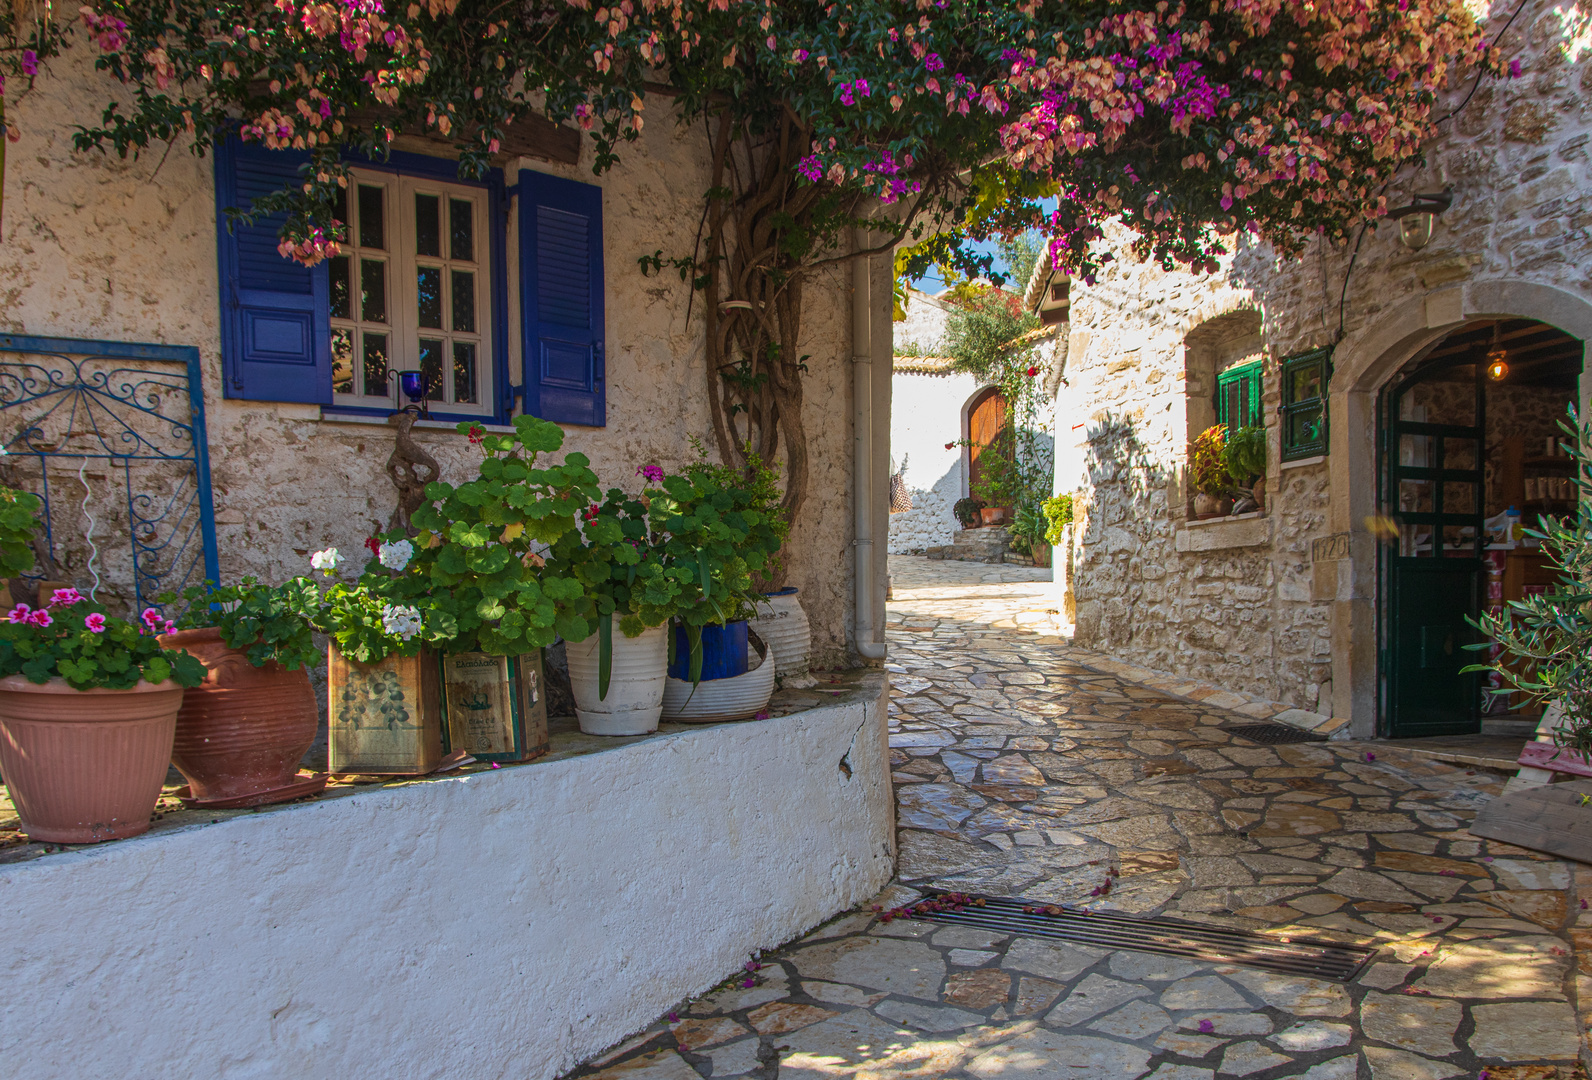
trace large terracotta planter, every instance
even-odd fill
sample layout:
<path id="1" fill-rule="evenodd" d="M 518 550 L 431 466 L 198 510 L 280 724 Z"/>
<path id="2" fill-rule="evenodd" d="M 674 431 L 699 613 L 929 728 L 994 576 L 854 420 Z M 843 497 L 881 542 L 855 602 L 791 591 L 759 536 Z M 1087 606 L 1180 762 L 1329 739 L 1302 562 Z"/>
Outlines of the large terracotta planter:
<path id="1" fill-rule="evenodd" d="M 256 668 L 242 650 L 226 647 L 216 627 L 180 631 L 160 637 L 164 647 L 188 652 L 204 664 L 208 672 L 203 684 L 186 690 L 179 714 L 171 762 L 184 774 L 197 805 L 255 806 L 298 798 L 324 786 L 324 781 L 302 780 L 297 776 L 300 760 L 316 739 L 319 711 L 306 670 L 292 671 L 273 661 Z"/>
<path id="2" fill-rule="evenodd" d="M 979 510 L 980 518 L 984 527 L 1003 523 L 1006 517 L 1006 509 L 1002 507 L 987 507 Z"/>
<path id="3" fill-rule="evenodd" d="M 34 841 L 82 844 L 134 836 L 148 830 L 170 759 L 183 688 L 171 681 L 153 685 L 143 682 L 124 690 L 75 690 L 58 678 L 39 686 L 18 675 L 0 679 L 0 768 L 26 834 Z"/>

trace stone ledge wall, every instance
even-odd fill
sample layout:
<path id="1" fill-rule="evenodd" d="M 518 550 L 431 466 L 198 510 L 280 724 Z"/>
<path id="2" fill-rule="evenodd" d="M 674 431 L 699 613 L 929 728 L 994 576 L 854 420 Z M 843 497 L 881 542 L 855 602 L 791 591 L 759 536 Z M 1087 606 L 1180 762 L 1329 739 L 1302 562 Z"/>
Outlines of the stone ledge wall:
<path id="1" fill-rule="evenodd" d="M 1338 598 L 1337 574 L 1311 564 L 1311 540 L 1329 533 L 1330 462 L 1279 470 L 1277 359 L 1338 340 L 1339 298 L 1352 252 L 1322 241 L 1291 259 L 1242 239 L 1215 275 L 1197 277 L 1135 262 L 1119 234 L 1110 237 L 1118 256 L 1092 288 L 1073 283 L 1067 381 L 1057 399 L 1058 431 L 1077 426 L 1058 474 L 1058 488 L 1078 495 L 1077 641 L 1089 648 L 1309 709 L 1331 694 L 1332 602 Z M 1592 296 L 1592 178 L 1587 165 L 1592 130 L 1592 57 L 1573 46 L 1573 13 L 1533 10 L 1501 39 L 1504 55 L 1523 62 L 1520 80 L 1488 80 L 1430 148 L 1427 162 L 1387 196 L 1395 206 L 1413 192 L 1453 187 L 1456 199 L 1425 249 L 1408 251 L 1388 226 L 1365 235 L 1350 280 L 1342 327 L 1349 336 L 1407 298 L 1467 280 L 1495 278 L 1545 284 Z M 1267 359 L 1264 407 L 1269 432 L 1268 509 L 1273 537 L 1265 547 L 1179 553 L 1174 542 L 1183 517 L 1183 473 L 1190 422 L 1211 388 L 1190 377 L 1185 345 L 1190 335 L 1226 314 L 1247 309 L 1259 312 Z M 1454 106 L 1469 88 L 1468 81 L 1450 97 Z"/>

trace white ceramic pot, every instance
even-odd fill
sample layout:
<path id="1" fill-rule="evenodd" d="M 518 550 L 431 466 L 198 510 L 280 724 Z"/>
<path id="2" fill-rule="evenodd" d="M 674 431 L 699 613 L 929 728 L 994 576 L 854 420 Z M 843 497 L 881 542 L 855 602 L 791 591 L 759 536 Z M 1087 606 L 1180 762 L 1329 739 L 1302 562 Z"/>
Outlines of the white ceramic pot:
<path id="1" fill-rule="evenodd" d="M 688 723 L 701 723 L 752 719 L 766 708 L 773 693 L 778 653 L 772 644 L 765 643 L 768 652 L 759 665 L 756 650 L 748 645 L 749 670 L 741 675 L 700 682 L 694 686 L 687 680 L 667 678 L 663 702 L 663 715 L 670 719 Z"/>
<path id="2" fill-rule="evenodd" d="M 750 626 L 772 648 L 776 661 L 775 674 L 783 678 L 804 676 L 808 673 L 811 633 L 808 619 L 798 600 L 797 589 L 791 588 L 787 591 L 764 597 L 757 605 L 758 616 L 750 621 Z"/>
<path id="3" fill-rule="evenodd" d="M 666 627 L 651 628 L 635 638 L 627 638 L 615 628 L 612 634 L 612 661 L 607 697 L 599 698 L 599 634 L 595 633 L 583 641 L 566 643 L 566 656 L 579 726 L 585 734 L 629 737 L 656 731 L 662 710 L 667 661 Z"/>

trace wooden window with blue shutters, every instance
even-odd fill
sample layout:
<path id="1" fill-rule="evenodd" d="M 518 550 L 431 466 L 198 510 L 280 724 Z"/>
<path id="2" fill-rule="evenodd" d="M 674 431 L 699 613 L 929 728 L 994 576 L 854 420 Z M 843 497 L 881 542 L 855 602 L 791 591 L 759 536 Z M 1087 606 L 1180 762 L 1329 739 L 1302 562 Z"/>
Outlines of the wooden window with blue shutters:
<path id="1" fill-rule="evenodd" d="M 308 154 L 271 150 L 233 138 L 217 142 L 215 153 L 218 219 L 218 258 L 221 290 L 224 393 L 226 397 L 286 402 L 325 403 L 331 400 L 331 363 L 328 280 L 325 264 L 308 269 L 282 256 L 276 248 L 283 215 L 263 217 L 248 225 L 231 223 L 225 212 L 230 207 L 247 209 L 254 199 L 300 181 L 299 167 L 308 161 Z"/>
<path id="2" fill-rule="evenodd" d="M 1328 450 L 1328 415 L 1327 392 L 1331 371 L 1331 348 L 1322 348 L 1284 359 L 1281 364 L 1281 457 L 1283 461 L 1297 460 L 1326 454 Z"/>
<path id="3" fill-rule="evenodd" d="M 605 426 L 605 328 L 601 188 L 527 170 L 520 172 L 519 234 L 525 412 L 554 422 L 594 426 Z"/>
<path id="4" fill-rule="evenodd" d="M 1261 424 L 1261 392 L 1263 372 L 1263 361 L 1255 361 L 1235 366 L 1217 374 L 1216 410 L 1217 422 L 1228 426 L 1228 430 Z"/>
<path id="5" fill-rule="evenodd" d="M 248 209 L 255 198 L 298 183 L 307 154 L 269 149 L 232 138 L 217 145 L 218 258 L 222 285 L 222 345 L 225 395 L 232 398 L 314 403 L 340 413 L 387 415 L 401 404 L 392 372 L 418 369 L 427 375 L 429 406 L 434 417 L 507 420 L 512 411 L 507 348 L 506 201 L 500 170 L 478 180 L 460 179 L 456 162 L 395 151 L 386 161 L 359 160 L 338 217 L 350 226 L 344 253 L 308 269 L 282 256 L 277 250 L 280 214 L 232 228 L 225 208 Z"/>

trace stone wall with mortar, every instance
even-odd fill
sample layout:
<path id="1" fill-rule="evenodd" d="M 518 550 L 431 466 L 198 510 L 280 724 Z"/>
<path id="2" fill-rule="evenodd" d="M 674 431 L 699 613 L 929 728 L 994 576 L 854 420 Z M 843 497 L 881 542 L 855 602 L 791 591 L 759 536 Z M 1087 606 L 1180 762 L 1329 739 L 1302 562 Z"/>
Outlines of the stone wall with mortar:
<path id="1" fill-rule="evenodd" d="M 1117 257 L 1092 288 L 1073 282 L 1067 381 L 1057 397 L 1058 431 L 1069 431 L 1057 488 L 1079 493 L 1078 642 L 1156 668 L 1210 680 L 1294 705 L 1331 711 L 1333 652 L 1349 647 L 1344 627 L 1334 627 L 1333 602 L 1372 596 L 1374 558 L 1360 558 L 1350 576 L 1312 560 L 1312 541 L 1346 528 L 1357 542 L 1364 527 L 1348 510 L 1350 477 L 1327 461 L 1279 467 L 1277 359 L 1353 336 L 1413 300 L 1427 299 L 1427 320 L 1410 331 L 1443 324 L 1443 296 L 1454 296 L 1452 320 L 1461 318 L 1457 289 L 1491 281 L 1548 286 L 1585 300 L 1592 298 L 1592 182 L 1587 161 L 1592 122 L 1592 67 L 1577 9 L 1532 9 L 1500 39 L 1505 57 L 1521 61 L 1520 79 L 1486 80 L 1428 149 L 1426 165 L 1406 170 L 1387 198 L 1399 206 L 1414 192 L 1453 188 L 1454 206 L 1440 218 L 1430 244 L 1414 252 L 1401 245 L 1391 224 L 1365 234 L 1339 306 L 1354 247 L 1314 241 L 1296 258 L 1241 240 L 1215 275 L 1196 277 L 1136 262 L 1117 236 Z M 1269 433 L 1267 514 L 1251 523 L 1188 524 L 1183 473 L 1191 421 L 1212 390 L 1190 372 L 1190 334 L 1240 310 L 1257 312 L 1267 360 L 1264 407 Z M 1470 88 L 1468 79 L 1448 99 L 1456 107 Z M 1351 388 L 1334 379 L 1333 402 Z M 1374 477 L 1356 474 L 1353 484 L 1372 485 Z"/>
<path id="2" fill-rule="evenodd" d="M 194 157 L 185 146 L 158 147 L 137 161 L 72 150 L 73 125 L 95 123 L 115 84 L 91 70 L 91 52 L 80 45 L 42 74 L 30 91 L 8 95 L 8 120 L 22 135 L 9 149 L 0 262 L 0 332 L 197 346 L 202 356 L 222 574 L 228 580 L 247 573 L 274 580 L 307 570 L 307 553 L 330 545 L 359 557 L 364 539 L 391 512 L 395 494 L 383 467 L 393 444 L 388 428 L 322 416 L 319 406 L 226 400 L 221 395 L 214 188 L 211 160 Z M 693 435 L 711 441 L 699 314 L 687 323 L 688 287 L 675 275 L 641 276 L 638 255 L 687 252 L 693 243 L 708 166 L 699 133 L 668 122 L 661 107 L 638 143 L 625 146 L 619 166 L 594 179 L 589 143 L 574 168 L 527 158 L 507 165 L 510 180 L 523 167 L 603 186 L 607 288 L 607 427 L 566 427 L 566 449 L 587 453 L 605 485 L 634 483 L 637 464 L 678 467 L 689 460 Z M 834 666 L 847 663 L 851 598 L 851 440 L 850 397 L 849 267 L 843 264 L 806 288 L 802 351 L 811 355 L 806 395 L 810 493 L 783 554 L 812 622 L 815 665 Z M 471 474 L 477 457 L 463 438 L 450 431 L 425 431 L 418 438 L 455 483 Z M 516 266 L 514 221 L 509 221 L 509 266 Z M 510 326 L 519 325 L 511 287 Z M 511 335 L 510 357 L 518 356 L 517 331 Z"/>

